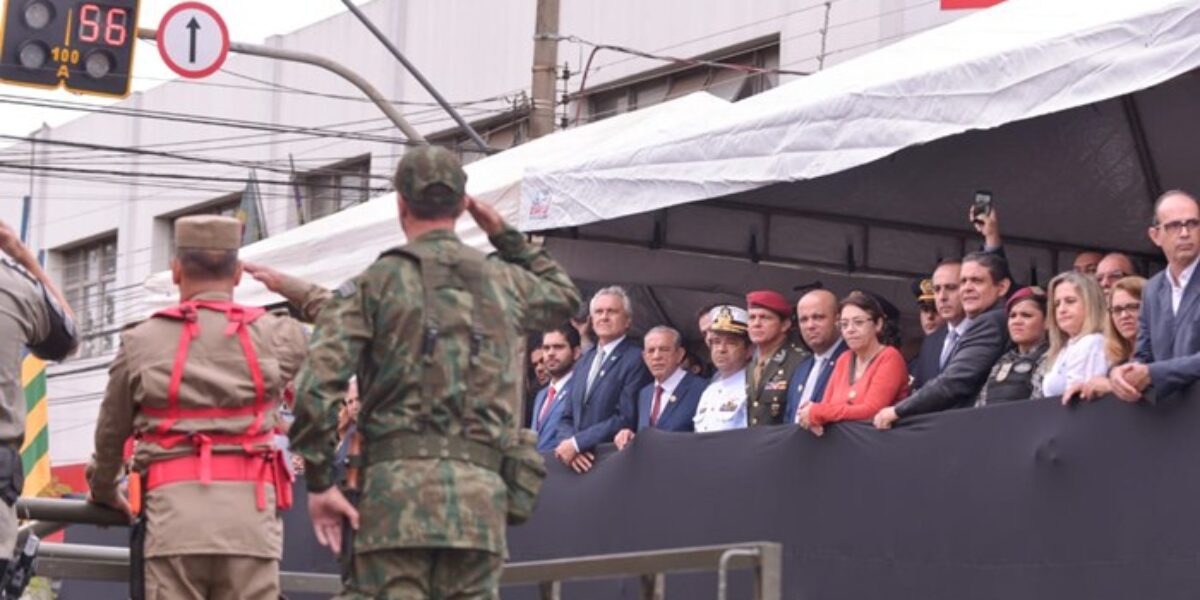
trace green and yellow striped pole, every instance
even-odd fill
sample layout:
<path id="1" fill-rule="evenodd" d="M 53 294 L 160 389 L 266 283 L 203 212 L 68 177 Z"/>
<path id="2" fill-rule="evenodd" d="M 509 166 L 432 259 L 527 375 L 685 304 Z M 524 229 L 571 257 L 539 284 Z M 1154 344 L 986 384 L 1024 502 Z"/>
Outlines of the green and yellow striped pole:
<path id="1" fill-rule="evenodd" d="M 46 363 L 31 354 L 26 354 L 22 363 L 22 382 L 26 411 L 25 432 L 24 441 L 20 450 L 25 477 L 22 495 L 28 497 L 37 496 L 51 484 L 52 480 L 49 450 L 48 409 Z"/>

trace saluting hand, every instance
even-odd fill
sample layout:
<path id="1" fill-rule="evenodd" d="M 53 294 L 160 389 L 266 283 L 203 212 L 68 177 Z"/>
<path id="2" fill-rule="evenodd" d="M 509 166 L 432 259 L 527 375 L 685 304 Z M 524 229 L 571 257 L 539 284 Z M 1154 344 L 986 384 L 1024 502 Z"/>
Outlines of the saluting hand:
<path id="1" fill-rule="evenodd" d="M 243 267 L 246 273 L 264 285 L 268 290 L 278 293 L 282 286 L 285 275 L 274 269 L 257 263 L 244 262 Z"/>
<path id="2" fill-rule="evenodd" d="M 475 221 L 484 232 L 490 236 L 495 235 L 503 231 L 506 225 L 500 214 L 490 205 L 482 202 L 470 196 L 466 196 L 466 208 Z"/>
<path id="3" fill-rule="evenodd" d="M 20 244 L 19 238 L 15 231 L 6 223 L 0 219 L 0 250 L 12 257 L 16 258 L 16 254 L 19 250 Z"/>
<path id="4" fill-rule="evenodd" d="M 348 519 L 352 528 L 357 531 L 359 527 L 359 514 L 335 485 L 334 486 L 320 493 L 310 493 L 308 500 L 309 513 L 318 542 L 323 546 L 330 548 L 335 555 L 340 553 L 342 542 L 342 518 Z"/>

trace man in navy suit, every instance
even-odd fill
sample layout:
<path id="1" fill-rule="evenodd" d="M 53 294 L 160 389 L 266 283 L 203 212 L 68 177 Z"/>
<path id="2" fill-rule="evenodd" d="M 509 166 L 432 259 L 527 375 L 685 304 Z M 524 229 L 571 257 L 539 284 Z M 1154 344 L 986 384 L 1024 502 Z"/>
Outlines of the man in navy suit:
<path id="1" fill-rule="evenodd" d="M 686 353 L 680 332 L 668 326 L 657 326 L 649 331 L 644 338 L 643 359 L 653 378 L 652 382 L 639 390 L 637 402 L 637 431 L 653 428 L 669 431 L 686 432 L 694 431 L 693 421 L 700 398 L 708 384 L 706 380 L 687 371 L 682 365 Z M 619 450 L 623 450 L 635 438 L 634 429 L 627 426 L 618 432 L 613 441 Z"/>
<path id="2" fill-rule="evenodd" d="M 798 407 L 807 402 L 821 402 L 824 390 L 838 358 L 846 349 L 837 326 L 838 300 L 832 292 L 821 288 L 807 292 L 797 303 L 797 316 L 801 337 L 812 354 L 800 362 L 789 380 L 785 423 L 796 423 Z"/>
<path id="3" fill-rule="evenodd" d="M 564 400 L 569 391 L 573 376 L 573 369 L 581 353 L 581 339 L 578 331 L 567 322 L 558 328 L 544 332 L 542 338 L 542 361 L 550 379 L 549 384 L 538 392 L 534 400 L 530 426 L 538 435 L 537 451 L 542 452 L 549 452 L 554 450 L 558 443 L 558 426 L 563 410 Z"/>
<path id="4" fill-rule="evenodd" d="M 1148 232 L 1153 243 L 1161 248 L 1168 263 L 1166 269 L 1152 277 L 1145 285 L 1139 317 L 1139 331 L 1133 362 L 1115 367 L 1110 374 L 1113 391 L 1120 399 L 1133 402 L 1143 397 L 1151 401 L 1169 398 L 1176 395 L 1200 378 L 1200 284 L 1194 276 L 1200 253 L 1200 206 L 1195 198 L 1185 192 L 1174 190 L 1163 194 L 1155 204 L 1154 222 Z"/>
<path id="5" fill-rule="evenodd" d="M 555 450 L 556 457 L 577 472 L 584 473 L 592 467 L 595 447 L 602 443 L 611 442 L 618 431 L 635 423 L 637 392 L 653 379 L 642 360 L 640 345 L 626 336 L 632 324 L 632 306 L 624 289 L 615 285 L 600 289 L 590 301 L 590 315 L 592 328 L 597 338 L 596 345 L 584 355 L 576 366 L 573 377 L 574 383 L 566 397 L 558 429 L 559 443 Z"/>
<path id="6" fill-rule="evenodd" d="M 914 361 L 910 374 L 913 378 L 913 391 L 917 390 L 941 374 L 950 356 L 965 333 L 968 325 L 960 294 L 961 262 L 957 260 L 946 260 L 939 264 L 932 276 L 935 307 L 946 325 L 924 338 L 919 354 Z"/>

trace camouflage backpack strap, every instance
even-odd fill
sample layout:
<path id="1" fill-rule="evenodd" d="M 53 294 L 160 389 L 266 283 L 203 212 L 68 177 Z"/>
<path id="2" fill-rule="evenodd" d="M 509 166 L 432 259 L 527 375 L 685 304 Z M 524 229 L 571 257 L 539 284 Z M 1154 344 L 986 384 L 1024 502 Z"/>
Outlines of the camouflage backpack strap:
<path id="1" fill-rule="evenodd" d="M 422 398 L 427 399 L 421 406 L 420 419 L 427 427 L 432 417 L 432 403 L 429 399 L 436 397 L 439 389 L 444 389 L 448 383 L 443 369 L 437 367 L 435 356 L 438 338 L 441 334 L 442 327 L 437 316 L 436 290 L 453 283 L 449 270 L 441 266 L 438 255 L 428 246 L 410 243 L 384 252 L 383 256 L 391 255 L 406 258 L 416 262 L 422 279 L 424 327 L 420 349 L 420 358 L 421 372 L 420 377 Z M 361 416 L 367 407 L 360 411 Z"/>

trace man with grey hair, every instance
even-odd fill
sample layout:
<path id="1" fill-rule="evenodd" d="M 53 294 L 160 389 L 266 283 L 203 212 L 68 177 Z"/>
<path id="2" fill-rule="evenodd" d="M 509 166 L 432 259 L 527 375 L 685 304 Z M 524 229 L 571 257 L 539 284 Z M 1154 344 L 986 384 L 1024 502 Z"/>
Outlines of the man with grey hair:
<path id="1" fill-rule="evenodd" d="M 636 418 L 636 396 L 638 391 L 651 381 L 651 376 L 642 360 L 640 344 L 627 337 L 632 321 L 632 308 L 627 292 L 619 286 L 610 286 L 597 291 L 590 301 L 590 321 L 598 342 L 577 362 L 573 377 L 574 383 L 566 396 L 558 436 L 561 441 L 555 450 L 555 457 L 580 474 L 591 469 L 594 458 L 594 448 L 601 443 L 610 442 L 623 427 L 632 427 Z"/>
<path id="2" fill-rule="evenodd" d="M 701 396 L 706 388 L 707 381 L 681 368 L 686 351 L 683 346 L 680 332 L 668 326 L 658 326 L 651 329 L 644 338 L 642 356 L 646 366 L 654 380 L 639 391 L 637 399 L 637 419 L 636 428 L 639 433 L 648 428 L 685 432 L 694 431 L 693 419 Z M 623 450 L 635 438 L 634 429 L 628 424 L 616 434 L 614 442 L 619 450 Z"/>

